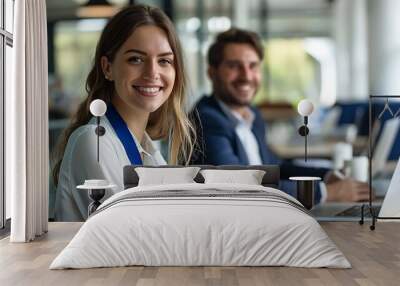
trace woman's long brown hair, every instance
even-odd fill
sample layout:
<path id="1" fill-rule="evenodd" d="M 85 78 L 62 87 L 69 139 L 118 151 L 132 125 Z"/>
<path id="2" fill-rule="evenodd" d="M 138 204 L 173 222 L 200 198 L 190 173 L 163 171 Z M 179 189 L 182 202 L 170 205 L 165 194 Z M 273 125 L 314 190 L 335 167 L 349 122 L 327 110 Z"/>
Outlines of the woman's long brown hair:
<path id="1" fill-rule="evenodd" d="M 111 63 L 118 50 L 134 31 L 138 27 L 145 25 L 154 25 L 164 30 L 174 54 L 176 75 L 173 90 L 167 101 L 157 110 L 150 115 L 146 130 L 151 138 L 155 140 L 169 138 L 170 164 L 177 164 L 181 163 L 188 164 L 192 153 L 195 140 L 195 133 L 193 127 L 188 119 L 185 109 L 185 103 L 187 88 L 186 77 L 180 43 L 172 23 L 168 17 L 158 8 L 142 5 L 134 5 L 121 10 L 110 20 L 103 30 L 96 48 L 93 66 L 87 77 L 86 84 L 87 97 L 79 106 L 69 125 L 63 133 L 54 155 L 55 164 L 53 170 L 53 180 L 57 186 L 61 164 L 68 141 L 72 133 L 79 127 L 88 123 L 92 116 L 89 110 L 90 103 L 95 99 L 101 99 L 109 103 L 114 93 L 114 86 L 113 82 L 106 80 L 101 65 L 101 57 L 106 56 Z"/>

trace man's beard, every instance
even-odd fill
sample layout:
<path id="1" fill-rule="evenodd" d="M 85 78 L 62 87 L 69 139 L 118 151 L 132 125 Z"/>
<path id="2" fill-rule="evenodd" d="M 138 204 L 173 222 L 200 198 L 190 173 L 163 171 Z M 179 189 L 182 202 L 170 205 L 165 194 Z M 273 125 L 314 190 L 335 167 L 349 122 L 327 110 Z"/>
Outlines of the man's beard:
<path id="1" fill-rule="evenodd" d="M 227 105 L 229 106 L 236 107 L 240 107 L 249 106 L 250 104 L 250 102 L 245 102 L 241 101 L 234 97 L 232 95 L 229 91 L 222 91 L 217 92 L 216 95 L 218 98 L 219 99 Z"/>
<path id="2" fill-rule="evenodd" d="M 251 100 L 239 100 L 241 99 L 235 97 L 229 90 L 224 88 L 225 89 L 214 89 L 215 96 L 224 103 L 229 106 L 234 107 L 240 108 L 241 107 L 250 106 L 251 102 L 251 101 L 254 97 L 256 93 L 256 90 L 254 93 L 251 98 Z M 217 80 L 215 86 L 222 86 L 224 85 L 220 84 Z M 245 83 L 252 84 L 248 82 L 247 82 Z"/>

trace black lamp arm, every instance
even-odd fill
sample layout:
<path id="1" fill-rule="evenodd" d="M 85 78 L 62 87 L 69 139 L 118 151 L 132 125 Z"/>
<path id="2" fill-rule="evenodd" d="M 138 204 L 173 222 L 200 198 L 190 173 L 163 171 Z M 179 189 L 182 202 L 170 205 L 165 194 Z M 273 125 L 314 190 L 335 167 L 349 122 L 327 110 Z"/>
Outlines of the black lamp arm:
<path id="1" fill-rule="evenodd" d="M 99 137 L 104 135 L 105 133 L 105 129 L 104 127 L 100 125 L 100 116 L 96 116 L 97 128 L 96 126 L 95 132 L 97 136 L 97 162 L 99 162 Z"/>
<path id="2" fill-rule="evenodd" d="M 308 116 L 304 116 L 304 125 L 301 126 L 298 130 L 299 134 L 304 137 L 305 137 L 305 161 L 307 161 L 307 136 L 309 132 L 309 130 L 307 126 L 308 122 Z"/>

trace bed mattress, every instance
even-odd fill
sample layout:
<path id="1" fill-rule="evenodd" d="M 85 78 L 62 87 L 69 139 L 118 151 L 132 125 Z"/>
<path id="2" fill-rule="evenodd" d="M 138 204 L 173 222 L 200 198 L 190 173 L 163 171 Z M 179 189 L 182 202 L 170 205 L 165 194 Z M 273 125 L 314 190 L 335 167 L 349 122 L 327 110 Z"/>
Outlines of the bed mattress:
<path id="1" fill-rule="evenodd" d="M 230 184 L 194 184 L 187 184 L 140 186 L 118 193 L 106 200 L 99 208 L 84 224 L 72 240 L 51 264 L 50 269 L 109 267 L 136 265 L 153 266 L 277 266 L 351 268 L 350 264 L 341 252 L 331 240 L 317 222 L 297 200 L 279 190 L 262 186 Z"/>

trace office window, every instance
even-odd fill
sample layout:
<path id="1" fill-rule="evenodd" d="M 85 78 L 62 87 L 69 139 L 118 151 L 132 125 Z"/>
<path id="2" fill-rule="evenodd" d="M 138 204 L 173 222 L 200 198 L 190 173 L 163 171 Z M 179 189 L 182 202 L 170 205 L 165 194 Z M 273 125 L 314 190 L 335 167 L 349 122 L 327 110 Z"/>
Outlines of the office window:
<path id="1" fill-rule="evenodd" d="M 233 25 L 232 16 L 232 0 L 224 0 L 218 1 L 207 0 L 203 1 L 174 1 L 174 22 L 180 39 L 183 44 L 183 50 L 186 67 L 189 77 L 191 96 L 189 98 L 189 104 L 193 104 L 200 97 L 211 90 L 211 86 L 207 76 L 206 54 L 209 46 L 217 34 L 228 29 Z"/>
<path id="2" fill-rule="evenodd" d="M 335 99 L 335 88 L 334 63 L 333 40 L 331 36 L 332 24 L 332 8 L 328 1 L 319 0 L 307 1 L 304 7 L 289 3 L 291 1 L 239 0 L 223 0 L 219 1 L 207 0 L 202 1 L 188 0 L 174 2 L 175 23 L 180 39 L 184 43 L 183 48 L 185 54 L 191 89 L 196 97 L 209 92 L 211 88 L 207 76 L 206 52 L 215 35 L 233 26 L 255 31 L 264 39 L 266 59 L 263 64 L 263 85 L 256 99 L 256 103 L 281 101 L 295 104 L 302 98 L 310 98 L 325 105 L 331 105 Z"/>
<path id="3" fill-rule="evenodd" d="M 106 19 L 82 19 L 84 20 L 64 21 L 59 21 L 55 26 L 55 69 L 57 73 L 50 76 L 49 80 L 50 90 L 49 98 L 55 109 L 63 109 L 67 116 L 71 115 L 75 110 L 78 104 L 86 94 L 85 87 L 86 78 L 91 67 L 96 45 L 101 32 L 107 21 Z"/>
<path id="4" fill-rule="evenodd" d="M 270 39 L 265 42 L 265 58 L 263 64 L 263 84 L 256 98 L 256 102 L 281 102 L 283 101 L 295 104 L 303 98 L 308 98 L 315 102 L 319 102 L 323 105 L 328 106 L 333 104 L 335 100 L 336 84 L 334 49 L 332 39 L 324 37 L 312 38 L 274 38 Z"/>
<path id="5" fill-rule="evenodd" d="M 5 178 L 4 174 L 5 168 L 4 156 L 5 152 L 4 147 L 4 138 L 5 140 L 4 131 L 5 127 L 4 116 L 5 109 L 4 111 L 5 102 L 10 94 L 12 85 L 10 85 L 12 72 L 12 59 L 11 55 L 13 42 L 13 36 L 14 4 L 14 0 L 0 0 L 0 228 L 4 228 L 6 219 L 10 218 L 10 194 L 7 193 L 4 187 L 5 183 Z"/>

